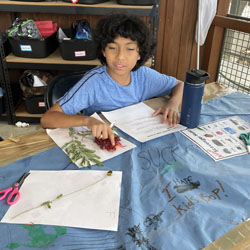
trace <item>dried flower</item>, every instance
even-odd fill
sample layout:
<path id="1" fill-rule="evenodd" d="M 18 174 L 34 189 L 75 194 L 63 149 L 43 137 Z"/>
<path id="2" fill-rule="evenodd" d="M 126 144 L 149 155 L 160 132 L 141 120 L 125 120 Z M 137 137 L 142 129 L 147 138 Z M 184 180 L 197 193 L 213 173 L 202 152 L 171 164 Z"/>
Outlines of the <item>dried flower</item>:
<path id="1" fill-rule="evenodd" d="M 101 149 L 105 149 L 110 152 L 111 152 L 115 151 L 118 146 L 124 147 L 123 146 L 120 142 L 120 138 L 119 136 L 115 134 L 115 144 L 114 146 L 112 145 L 110 140 L 109 138 L 105 139 L 99 138 L 95 138 L 95 143 L 97 143 Z"/>

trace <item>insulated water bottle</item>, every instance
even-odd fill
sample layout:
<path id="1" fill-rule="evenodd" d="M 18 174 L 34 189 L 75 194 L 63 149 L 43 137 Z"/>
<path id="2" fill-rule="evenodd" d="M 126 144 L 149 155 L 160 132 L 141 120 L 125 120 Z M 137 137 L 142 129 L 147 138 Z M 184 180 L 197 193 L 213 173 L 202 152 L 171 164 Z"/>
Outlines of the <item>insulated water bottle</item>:
<path id="1" fill-rule="evenodd" d="M 210 76 L 208 73 L 202 70 L 192 69 L 194 70 L 190 70 L 186 73 L 186 77 L 184 85 L 183 98 L 182 102 L 181 113 L 180 124 L 189 128 L 194 128 L 198 126 L 200 120 L 201 104 L 204 91 L 205 82 Z"/>

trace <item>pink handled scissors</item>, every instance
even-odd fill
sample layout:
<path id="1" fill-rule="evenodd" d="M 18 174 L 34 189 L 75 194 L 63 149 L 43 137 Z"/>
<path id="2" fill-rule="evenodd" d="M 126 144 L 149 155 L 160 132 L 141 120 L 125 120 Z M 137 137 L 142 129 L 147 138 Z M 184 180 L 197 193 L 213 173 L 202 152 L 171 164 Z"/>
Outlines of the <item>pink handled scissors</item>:
<path id="1" fill-rule="evenodd" d="M 25 179 L 30 173 L 24 173 L 19 179 L 13 186 L 1 191 L 0 192 L 0 200 L 2 200 L 9 194 L 8 198 L 7 199 L 7 204 L 12 205 L 16 204 L 19 201 L 20 197 L 20 193 L 18 187 L 23 183 Z"/>

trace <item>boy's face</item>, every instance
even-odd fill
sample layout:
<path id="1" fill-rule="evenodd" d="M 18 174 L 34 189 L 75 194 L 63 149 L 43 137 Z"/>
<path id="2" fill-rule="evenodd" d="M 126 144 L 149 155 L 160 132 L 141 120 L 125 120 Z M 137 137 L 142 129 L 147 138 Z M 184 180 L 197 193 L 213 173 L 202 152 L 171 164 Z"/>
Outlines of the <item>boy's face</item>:
<path id="1" fill-rule="evenodd" d="M 132 69 L 133 69 L 137 62 L 140 58 L 138 45 L 136 41 L 131 40 L 130 38 L 126 38 L 119 36 L 115 38 L 113 43 L 108 43 L 106 47 L 103 52 L 104 57 L 106 58 L 107 66 L 107 70 L 109 74 L 113 79 L 119 83 L 122 83 L 118 80 L 124 80 L 128 78 L 130 82 L 130 73 Z"/>

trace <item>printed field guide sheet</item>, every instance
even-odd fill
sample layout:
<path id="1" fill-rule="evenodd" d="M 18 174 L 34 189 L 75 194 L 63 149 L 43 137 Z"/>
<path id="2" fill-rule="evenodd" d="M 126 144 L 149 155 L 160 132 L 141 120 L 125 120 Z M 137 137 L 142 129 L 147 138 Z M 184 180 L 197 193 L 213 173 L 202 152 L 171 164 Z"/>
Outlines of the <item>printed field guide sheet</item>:
<path id="1" fill-rule="evenodd" d="M 121 187 L 122 171 L 114 171 L 110 174 L 106 171 L 88 170 L 90 171 L 78 170 L 65 170 L 61 171 L 30 171 L 30 175 L 26 178 L 20 189 L 21 197 L 19 201 L 14 205 L 10 207 L 0 222 L 6 223 L 27 224 L 42 224 L 93 229 L 117 231 L 118 227 L 119 208 Z"/>
<path id="2" fill-rule="evenodd" d="M 120 144 L 123 146 L 118 146 L 115 151 L 110 152 L 104 149 L 101 149 L 94 141 L 95 138 L 91 135 L 91 131 L 86 127 L 74 127 L 73 129 L 75 133 L 74 132 L 74 137 L 77 140 L 88 149 L 96 151 L 93 153 L 100 158 L 98 160 L 102 162 L 116 156 L 121 154 L 136 147 L 137 146 L 121 137 L 120 138 Z M 47 133 L 58 146 L 69 156 L 71 156 L 66 151 L 64 146 L 68 143 L 72 141 L 72 135 L 70 135 L 70 129 L 66 128 L 61 128 L 57 129 L 46 129 Z M 75 161 L 74 163 L 80 168 L 84 166 L 88 166 L 87 162 L 84 164 L 82 164 L 82 159 Z M 90 135 L 82 137 L 81 135 L 83 133 L 87 131 L 89 131 Z M 96 113 L 91 117 L 101 120 L 101 119 Z M 91 165 L 95 164 L 93 161 Z"/>
<path id="3" fill-rule="evenodd" d="M 198 127 L 199 128 L 190 129 L 180 132 L 185 136 L 191 140 L 216 161 L 222 160 L 247 153 L 247 149 L 245 144 L 239 137 L 241 133 L 246 133 L 250 132 L 250 124 L 245 121 L 237 116 L 227 118 L 218 120 Z"/>
<path id="4" fill-rule="evenodd" d="M 126 107 L 112 111 L 108 112 L 101 112 L 110 122 L 116 121 L 115 126 L 117 127 L 132 137 L 141 142 L 145 142 L 168 134 L 185 129 L 187 127 L 181 126 L 183 125 L 178 124 L 174 127 L 169 127 L 167 123 L 163 124 L 162 121 L 162 114 L 155 117 L 151 115 L 155 112 L 152 108 L 142 102 L 137 104 Z"/>

